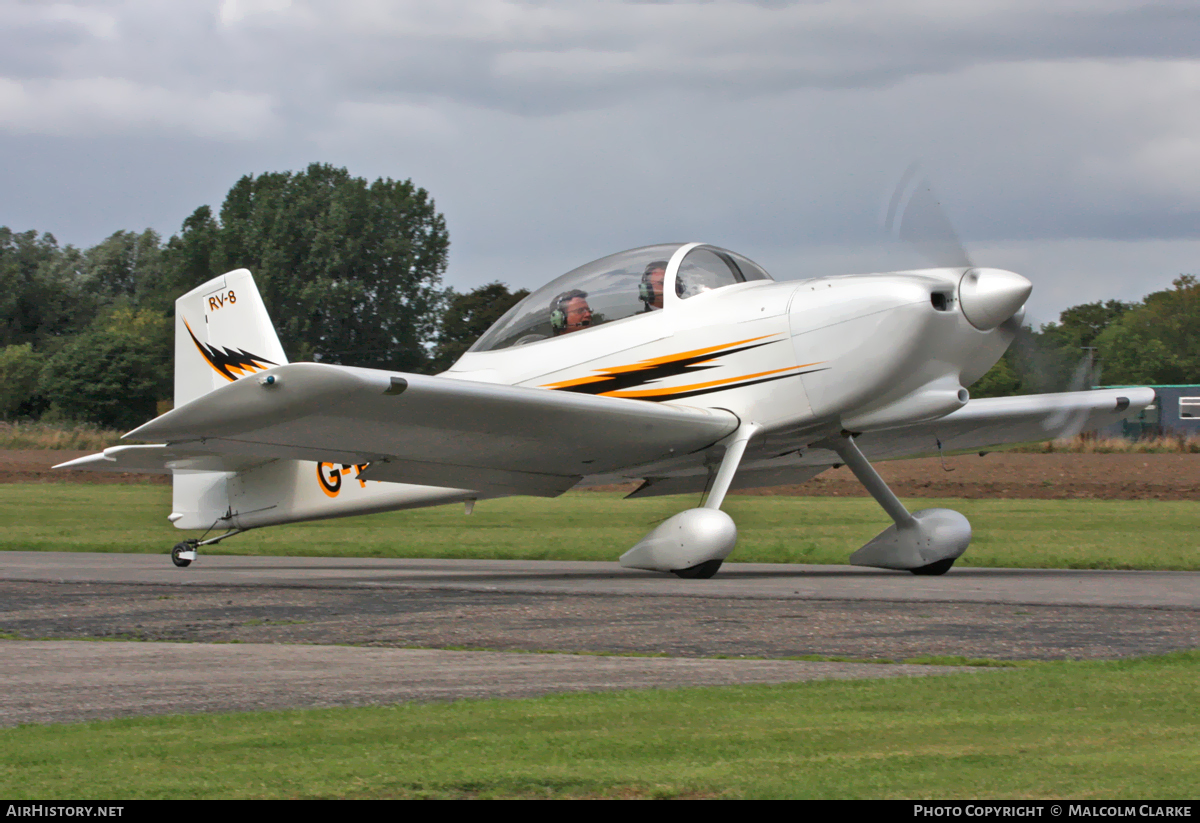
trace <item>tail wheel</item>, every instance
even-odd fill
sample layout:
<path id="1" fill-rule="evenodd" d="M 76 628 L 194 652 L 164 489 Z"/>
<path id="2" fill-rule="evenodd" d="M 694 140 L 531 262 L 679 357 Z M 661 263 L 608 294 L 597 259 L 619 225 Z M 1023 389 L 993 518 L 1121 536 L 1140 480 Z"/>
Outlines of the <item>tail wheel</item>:
<path id="1" fill-rule="evenodd" d="M 696 566 L 684 569 L 674 570 L 673 573 L 680 578 L 691 579 L 708 579 L 713 577 L 721 567 L 723 561 L 719 559 L 707 561 Z"/>
<path id="2" fill-rule="evenodd" d="M 184 552 L 193 550 L 191 546 L 186 542 L 182 542 L 175 545 L 171 552 L 171 558 L 173 563 L 178 567 L 186 567 L 190 565 L 192 561 L 179 556 Z"/>
<path id="3" fill-rule="evenodd" d="M 954 564 L 956 558 L 949 558 L 932 563 L 921 567 L 910 569 L 910 572 L 915 575 L 930 576 L 937 576 L 945 574 Z"/>

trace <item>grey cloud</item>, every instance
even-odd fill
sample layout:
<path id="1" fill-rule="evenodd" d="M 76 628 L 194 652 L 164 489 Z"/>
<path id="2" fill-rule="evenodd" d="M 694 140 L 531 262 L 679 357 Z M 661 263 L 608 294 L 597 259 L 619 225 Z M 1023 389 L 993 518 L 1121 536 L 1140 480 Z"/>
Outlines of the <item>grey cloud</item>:
<path id="1" fill-rule="evenodd" d="M 972 26 L 933 26 L 914 16 L 879 22 L 866 17 L 818 21 L 811 28 L 803 18 L 738 24 L 739 8 L 716 4 L 722 15 L 674 28 L 668 20 L 612 20 L 628 10 L 605 6 L 598 21 L 582 14 L 527 31 L 516 25 L 503 36 L 425 27 L 410 34 L 399 24 L 380 32 L 348 23 L 324 33 L 322 65 L 328 89 L 345 97 L 386 98 L 390 95 L 426 95 L 528 115 L 543 115 L 605 106 L 634 94 L 697 91 L 720 95 L 753 96 L 778 94 L 799 88 L 849 89 L 892 85 L 914 75 L 956 71 L 971 65 L 1029 59 L 1127 58 L 1141 54 L 1194 54 L 1200 29 L 1193 15 L 1166 26 L 1145 11 L 1110 15 L 1017 15 Z M 293 29 L 278 34 L 277 48 L 313 54 L 311 33 Z"/>
<path id="2" fill-rule="evenodd" d="M 461 37 L 437 27 L 420 30 L 421 57 L 456 79 L 455 90 L 424 85 L 424 73 L 410 71 L 403 25 L 377 35 L 347 22 L 336 42 L 354 49 L 354 72 L 344 76 L 352 89 L 367 60 L 375 66 L 373 87 L 405 93 L 432 91 L 474 103 L 526 113 L 534 96 L 543 111 L 562 111 L 604 104 L 620 96 L 647 91 L 682 90 L 759 95 L 809 87 L 841 89 L 891 85 L 913 75 L 951 72 L 975 65 L 1031 59 L 1125 59 L 1145 55 L 1196 55 L 1200 17 L 1174 5 L 1116 10 L 1095 4 L 1067 8 L 1011 4 L 991 13 L 964 13 L 962 3 L 932 8 L 929 14 L 900 11 L 897 4 L 817 4 L 766 10 L 740 4 L 715 4 L 697 7 L 665 6 L 580 6 L 540 21 L 534 14 L 499 33 L 475 32 Z"/>
<path id="3" fill-rule="evenodd" d="M 674 4 L 610 3 L 532 4 L 491 2 L 427 4 L 296 3 L 281 12 L 250 14 L 230 26 L 219 23 L 216 6 L 118 2 L 94 5 L 116 18 L 116 37 L 80 37 L 80 25 L 27 12 L 6 27 L 12 39 L 34 44 L 48 56 L 40 63 L 70 74 L 83 69 L 143 81 L 169 76 L 178 82 L 274 93 L 326 109 L 338 100 L 395 95 L 428 95 L 527 115 L 555 113 L 607 105 L 628 95 L 671 90 L 744 95 L 777 94 L 800 88 L 847 89 L 886 86 L 915 75 L 955 72 L 974 65 L 1035 59 L 1117 59 L 1195 56 L 1200 42 L 1200 16 L 1185 4 L 928 3 L 902 6 L 891 2 L 764 5 L 739 3 Z"/>
<path id="4" fill-rule="evenodd" d="M 968 246 L 1003 249 L 1018 270 L 1045 265 L 1046 293 L 1068 294 L 1070 278 L 1094 267 L 1107 243 L 1165 237 L 1161 259 L 1175 261 L 1200 232 L 1200 16 L 1183 3 L 746 3 L 446 3 L 302 3 L 220 19 L 220 4 L 95 3 L 86 8 L 113 15 L 112 28 L 50 17 L 43 6 L 0 5 L 0 114 L 6 104 L 2 82 L 45 83 L 102 78 L 170 92 L 180 100 L 255 100 L 269 107 L 277 127 L 247 128 L 237 145 L 176 115 L 130 112 L 126 136 L 110 131 L 98 137 L 76 110 L 63 113 L 53 138 L 16 134 L 0 119 L 0 150 L 19 161 L 0 172 L 0 184 L 14 195 L 0 203 L 0 224 L 55 230 L 65 242 L 90 243 L 117 229 L 151 225 L 169 235 L 198 204 L 216 204 L 240 174 L 299 168 L 314 159 L 348 166 L 355 175 L 409 177 L 432 192 L 451 223 L 452 282 L 462 286 L 498 278 L 526 286 L 607 252 L 652 242 L 700 239 L 734 247 L 790 275 L 920 265 L 918 257 L 886 243 L 880 227 L 881 206 L 905 165 L 921 157 Z M 1080 241 L 1078 260 L 1038 250 Z"/>

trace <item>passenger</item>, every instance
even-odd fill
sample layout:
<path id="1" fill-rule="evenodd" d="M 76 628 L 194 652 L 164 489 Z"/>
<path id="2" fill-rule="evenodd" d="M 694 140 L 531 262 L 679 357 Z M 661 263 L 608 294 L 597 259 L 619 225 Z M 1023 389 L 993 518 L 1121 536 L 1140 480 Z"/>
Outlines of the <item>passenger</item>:
<path id="1" fill-rule="evenodd" d="M 663 291 L 667 261 L 653 261 L 646 266 L 639 285 L 639 297 L 645 306 L 644 313 L 663 308 Z"/>
<path id="2" fill-rule="evenodd" d="M 563 335 L 589 327 L 592 319 L 592 312 L 587 301 L 587 292 L 578 289 L 574 289 L 559 295 L 551 304 L 551 325 L 555 336 Z"/>

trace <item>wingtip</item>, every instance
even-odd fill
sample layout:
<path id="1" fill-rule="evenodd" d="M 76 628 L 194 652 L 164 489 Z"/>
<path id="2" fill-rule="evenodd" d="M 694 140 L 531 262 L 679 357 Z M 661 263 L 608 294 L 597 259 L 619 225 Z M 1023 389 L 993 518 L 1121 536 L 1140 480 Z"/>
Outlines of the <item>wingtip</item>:
<path id="1" fill-rule="evenodd" d="M 52 470 L 57 469 L 68 469 L 77 468 L 103 461 L 111 462 L 115 462 L 113 458 L 107 456 L 106 452 L 102 452 L 84 456 L 52 466 Z"/>

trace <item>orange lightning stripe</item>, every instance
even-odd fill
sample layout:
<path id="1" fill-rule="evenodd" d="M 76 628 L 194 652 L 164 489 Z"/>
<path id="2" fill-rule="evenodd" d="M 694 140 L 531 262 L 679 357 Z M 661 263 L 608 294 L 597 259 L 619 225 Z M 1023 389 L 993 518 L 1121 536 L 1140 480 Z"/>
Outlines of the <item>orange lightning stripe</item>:
<path id="1" fill-rule="evenodd" d="M 701 389 L 719 385 L 723 385 L 779 373 L 807 368 L 819 363 L 811 363 L 798 366 L 788 367 L 713 381 L 654 389 L 634 391 L 621 391 L 603 392 L 598 396 L 606 396 L 624 398 L 645 398 Z"/>
<path id="2" fill-rule="evenodd" d="M 596 375 L 548 384 L 544 384 L 541 388 L 560 389 L 606 381 L 615 375 L 649 370 L 655 367 L 706 354 L 718 352 L 740 345 L 766 339 L 777 335 L 771 334 L 732 342 L 643 360 L 631 365 L 612 367 L 598 370 Z M 699 361 L 695 365 L 712 362 L 712 359 Z M 613 392 L 610 396 L 631 396 Z"/>

